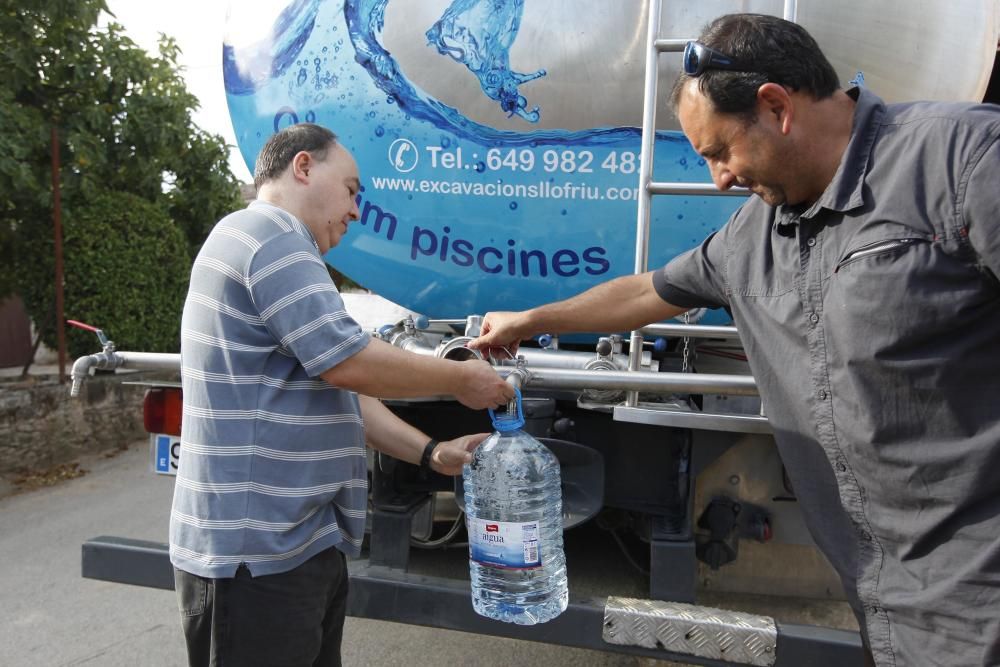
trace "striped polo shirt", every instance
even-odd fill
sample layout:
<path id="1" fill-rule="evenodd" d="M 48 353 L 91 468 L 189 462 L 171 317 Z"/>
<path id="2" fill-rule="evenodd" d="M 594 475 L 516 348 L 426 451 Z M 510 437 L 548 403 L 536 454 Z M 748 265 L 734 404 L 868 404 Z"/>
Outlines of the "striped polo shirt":
<path id="1" fill-rule="evenodd" d="M 170 558 L 177 568 L 207 578 L 231 578 L 243 562 L 254 576 L 286 572 L 332 545 L 351 556 L 359 552 L 364 531 L 367 496 L 365 439 L 357 394 L 328 385 L 319 375 L 363 349 L 371 339 L 347 313 L 309 230 L 290 213 L 260 200 L 218 222 L 195 260 L 182 319 L 181 357 L 184 407 L 180 458 L 170 522 Z"/>

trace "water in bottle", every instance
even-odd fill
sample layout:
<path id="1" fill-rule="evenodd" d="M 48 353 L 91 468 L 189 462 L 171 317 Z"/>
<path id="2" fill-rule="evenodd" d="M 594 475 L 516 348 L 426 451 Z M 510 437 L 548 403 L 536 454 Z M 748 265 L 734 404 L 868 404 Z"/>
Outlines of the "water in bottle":
<path id="1" fill-rule="evenodd" d="M 515 413 L 501 415 L 491 414 L 496 431 L 477 448 L 471 462 L 465 465 L 463 472 L 469 544 L 473 607 L 477 613 L 492 619 L 524 625 L 547 622 L 567 608 L 568 590 L 562 534 L 562 511 L 559 461 L 544 445 L 521 429 L 524 423 L 519 391 Z"/>

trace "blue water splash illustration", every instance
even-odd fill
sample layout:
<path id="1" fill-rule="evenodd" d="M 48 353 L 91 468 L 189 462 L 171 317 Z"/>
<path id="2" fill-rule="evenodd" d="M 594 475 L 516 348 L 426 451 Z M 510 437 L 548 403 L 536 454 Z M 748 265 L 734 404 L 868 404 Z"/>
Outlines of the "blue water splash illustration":
<path id="1" fill-rule="evenodd" d="M 423 120 L 460 138 L 473 141 L 481 145 L 533 146 L 557 144 L 579 146 L 601 146 L 639 140 L 642 131 L 634 127 L 595 128 L 573 131 L 554 129 L 527 131 L 501 130 L 472 121 L 457 110 L 429 96 L 404 77 L 397 62 L 381 43 L 385 8 L 390 0 L 346 0 L 343 9 L 350 39 L 355 51 L 355 59 L 368 73 L 375 85 L 387 95 L 385 102 L 398 105 L 407 117 Z M 226 91 L 232 96 L 251 96 L 273 81 L 284 80 L 284 74 L 290 74 L 289 95 L 300 97 L 291 87 L 304 89 L 310 84 L 302 77 L 315 79 L 315 94 L 307 102 L 315 105 L 323 100 L 324 92 L 338 85 L 337 76 L 310 72 L 309 62 L 296 60 L 313 34 L 318 12 L 327 0 L 292 0 L 275 21 L 270 38 L 234 53 L 232 45 L 224 44 L 223 68 Z M 488 13 L 493 22 L 489 26 L 478 25 L 474 31 L 480 40 L 496 39 L 505 34 L 504 42 L 509 47 L 517 31 L 512 15 L 520 18 L 520 12 L 496 12 Z M 657 132 L 657 140 L 686 145 L 686 140 L 676 132 Z M 532 76 L 510 72 L 511 77 Z M 500 49 L 489 46 L 488 51 L 499 53 Z M 335 49 L 339 51 L 341 40 L 336 40 Z M 450 25 L 457 30 L 453 20 Z"/>
<path id="2" fill-rule="evenodd" d="M 270 36 L 244 50 L 251 56 L 238 59 L 232 45 L 223 43 L 223 76 L 226 92 L 235 95 L 250 95 L 273 79 L 277 79 L 293 64 L 312 33 L 317 13 L 323 0 L 295 0 L 281 12 L 273 25 Z"/>
<path id="3" fill-rule="evenodd" d="M 387 101 L 399 105 L 407 115 L 426 121 L 461 138 L 483 145 L 532 146 L 547 144 L 561 144 L 577 146 L 603 146 L 625 141 L 638 142 L 641 136 L 641 128 L 629 127 L 597 128 L 575 131 L 551 129 L 524 132 L 501 130 L 472 121 L 457 110 L 425 94 L 402 75 L 398 63 L 382 45 L 380 39 L 384 24 L 384 11 L 389 0 L 345 0 L 344 11 L 350 38 L 356 52 L 355 59 L 368 72 L 376 86 L 388 95 Z M 657 132 L 657 140 L 687 146 L 687 140 L 677 132 Z"/>
<path id="4" fill-rule="evenodd" d="M 455 0 L 440 19 L 426 33 L 429 43 L 437 48 L 438 52 L 464 64 L 479 80 L 484 93 L 490 98 L 499 102 L 502 110 L 510 117 L 515 114 L 531 122 L 538 122 L 540 115 L 537 105 L 528 112 L 526 98 L 519 93 L 518 86 L 546 75 L 544 68 L 530 74 L 512 72 L 509 62 L 509 52 L 519 30 L 525 0 Z"/>

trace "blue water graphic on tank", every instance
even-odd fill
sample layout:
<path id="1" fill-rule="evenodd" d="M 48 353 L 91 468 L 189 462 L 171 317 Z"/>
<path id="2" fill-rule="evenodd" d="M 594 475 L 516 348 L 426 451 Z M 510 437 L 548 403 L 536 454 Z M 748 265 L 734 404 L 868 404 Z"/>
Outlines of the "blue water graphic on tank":
<path id="1" fill-rule="evenodd" d="M 490 98 L 498 101 L 503 111 L 511 115 L 515 114 L 531 122 L 539 121 L 539 107 L 535 107 L 530 111 L 526 110 L 527 100 L 517 90 L 521 84 L 545 76 L 545 70 L 539 70 L 531 74 L 514 73 L 509 64 L 509 50 L 517 35 L 523 13 L 524 1 L 498 2 L 494 0 L 456 0 L 426 34 L 427 38 L 440 52 L 463 64 L 478 77 L 483 92 Z"/>
<path id="2" fill-rule="evenodd" d="M 386 0 L 297 0 L 272 6 L 270 39 L 241 41 L 231 34 L 224 48 L 224 75 L 228 102 L 240 150 L 250 167 L 270 134 L 292 123 L 309 120 L 331 128 L 354 154 L 361 173 L 360 218 L 326 259 L 344 274 L 394 302 L 432 317 L 452 318 L 499 309 L 520 309 L 567 297 L 610 278 L 633 272 L 641 129 L 612 126 L 560 129 L 562 106 L 544 101 L 528 106 L 536 84 L 559 85 L 554 53 L 532 48 L 530 73 L 517 73 L 511 66 L 511 53 L 529 25 L 525 0 L 441 0 L 437 9 Z M 725 222 L 743 199 L 685 196 L 655 198 L 652 209 L 649 266 L 653 269 L 699 243 Z M 710 179 L 704 163 L 679 132 L 657 132 L 654 166 L 657 181 L 705 182 Z M 444 102 L 414 82 L 444 80 L 449 90 L 504 111 L 507 123 L 488 122 L 465 107 Z M 617 41 L 609 39 L 607 61 L 614 61 Z M 641 108 L 641 89 L 633 99 L 621 101 Z M 600 94 L 601 80 L 589 83 L 592 96 Z M 703 321 L 728 322 L 722 312 Z"/>
<path id="3" fill-rule="evenodd" d="M 224 84 L 228 94 L 245 95 L 254 93 L 259 86 L 283 75 L 300 52 L 311 34 L 321 0 L 297 0 L 283 10 L 275 22 L 269 38 L 261 41 L 248 51 L 255 55 L 251 58 L 237 60 L 233 48 L 227 44 L 223 44 L 223 64 Z"/>

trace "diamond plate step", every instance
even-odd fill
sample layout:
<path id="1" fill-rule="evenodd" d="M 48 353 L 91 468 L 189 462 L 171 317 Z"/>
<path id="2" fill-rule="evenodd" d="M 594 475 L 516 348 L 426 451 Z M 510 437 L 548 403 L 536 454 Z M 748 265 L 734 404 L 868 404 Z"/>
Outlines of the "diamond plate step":
<path id="1" fill-rule="evenodd" d="M 776 656 L 777 630 L 774 620 L 769 617 L 680 603 L 617 597 L 608 597 L 605 609 L 603 639 L 610 644 L 631 645 L 741 664 L 769 667 L 775 664 Z"/>

